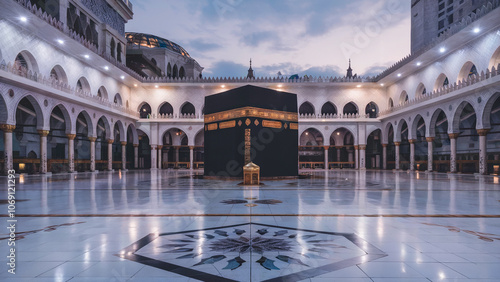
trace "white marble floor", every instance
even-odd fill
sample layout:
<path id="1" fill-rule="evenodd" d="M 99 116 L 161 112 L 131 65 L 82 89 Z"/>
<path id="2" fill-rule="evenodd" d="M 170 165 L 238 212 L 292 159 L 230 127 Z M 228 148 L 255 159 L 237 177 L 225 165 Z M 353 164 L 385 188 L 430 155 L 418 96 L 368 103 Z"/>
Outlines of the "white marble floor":
<path id="1" fill-rule="evenodd" d="M 4 225 L 0 232 L 0 250 L 4 263 L 0 264 L 0 281 L 312 281 L 500 281 L 500 178 L 491 176 L 413 173 L 385 171 L 316 171 L 307 179 L 267 181 L 261 187 L 243 187 L 236 181 L 205 180 L 193 175 L 199 172 L 165 170 L 43 176 L 24 176 L 16 179 L 16 275 L 9 274 L 6 262 L 9 254 L 7 222 L 7 203 L 0 202 Z M 0 199 L 7 199 L 7 178 L 0 178 Z"/>

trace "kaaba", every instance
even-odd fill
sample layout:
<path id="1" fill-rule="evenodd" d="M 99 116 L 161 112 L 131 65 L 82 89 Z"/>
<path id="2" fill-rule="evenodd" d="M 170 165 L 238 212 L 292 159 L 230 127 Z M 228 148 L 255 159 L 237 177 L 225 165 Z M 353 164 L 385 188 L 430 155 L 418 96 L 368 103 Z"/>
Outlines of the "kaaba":
<path id="1" fill-rule="evenodd" d="M 297 95 L 290 93 L 254 86 L 248 85 L 205 97 L 204 136 L 204 176 L 219 178 L 241 178 L 243 174 L 243 166 L 250 162 L 257 164 L 260 168 L 261 178 L 289 178 L 298 176 L 298 128 Z"/>

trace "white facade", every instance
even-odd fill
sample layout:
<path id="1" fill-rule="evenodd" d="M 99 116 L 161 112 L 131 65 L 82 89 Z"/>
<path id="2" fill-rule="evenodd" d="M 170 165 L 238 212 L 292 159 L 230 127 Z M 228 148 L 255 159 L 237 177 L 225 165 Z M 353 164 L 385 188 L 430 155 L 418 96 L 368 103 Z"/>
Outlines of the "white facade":
<path id="1" fill-rule="evenodd" d="M 3 132 L 4 170 L 29 164 L 33 172 L 88 170 L 121 168 L 196 167 L 202 166 L 203 136 L 203 103 L 206 96 L 249 84 L 298 94 L 298 106 L 309 103 L 315 113 L 299 115 L 299 126 L 301 167 L 335 168 L 340 167 L 414 169 L 492 173 L 499 164 L 500 144 L 497 140 L 497 112 L 500 89 L 500 11 L 497 0 L 483 7 L 476 18 L 448 32 L 418 53 L 411 55 L 374 78 L 357 78 L 353 80 L 338 78 L 311 78 L 307 81 L 290 81 L 274 78 L 245 79 L 241 78 L 154 78 L 144 79 L 125 67 L 124 62 L 112 57 L 108 40 L 98 48 L 67 31 L 64 24 L 28 7 L 23 1 L 1 0 L 4 9 L 0 10 L 0 122 Z M 112 33 L 117 42 L 125 43 L 124 38 L 115 29 L 110 33 L 101 33 L 105 39 Z M 322 108 L 328 101 L 335 106 L 336 114 L 322 113 Z M 118 12 L 131 7 L 119 1 L 109 1 Z M 378 114 L 372 119 L 364 113 L 370 103 Z M 351 102 L 358 114 L 344 114 L 344 107 Z M 26 62 L 20 66 L 19 53 Z M 469 75 L 473 66 L 478 73 Z M 442 86 L 447 77 L 448 85 Z M 55 72 L 57 80 L 50 76 Z"/>

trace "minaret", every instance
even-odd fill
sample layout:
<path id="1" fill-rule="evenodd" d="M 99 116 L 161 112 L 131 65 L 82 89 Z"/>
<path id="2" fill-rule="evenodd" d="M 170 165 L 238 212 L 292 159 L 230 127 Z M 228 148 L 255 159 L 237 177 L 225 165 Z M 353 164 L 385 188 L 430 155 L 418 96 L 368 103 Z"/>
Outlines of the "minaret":
<path id="1" fill-rule="evenodd" d="M 254 76 L 254 72 L 252 68 L 252 61 L 250 58 L 250 68 L 248 70 L 247 78 L 255 79 L 253 78 L 255 78 Z"/>
<path id="2" fill-rule="evenodd" d="M 351 65 L 351 61 L 349 58 L 349 69 L 348 67 L 346 76 L 347 78 L 351 78 L 353 77 Z"/>

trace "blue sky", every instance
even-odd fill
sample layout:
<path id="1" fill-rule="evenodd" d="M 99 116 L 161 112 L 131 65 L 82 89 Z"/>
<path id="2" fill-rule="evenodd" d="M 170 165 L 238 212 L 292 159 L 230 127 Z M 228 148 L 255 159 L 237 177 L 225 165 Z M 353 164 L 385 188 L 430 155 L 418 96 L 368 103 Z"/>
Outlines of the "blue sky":
<path id="1" fill-rule="evenodd" d="M 132 2 L 134 6 L 134 19 L 125 25 L 127 31 L 150 33 L 170 40 L 182 46 L 205 68 L 203 72 L 203 76 L 232 77 L 246 76 L 250 57 L 256 76 L 275 76 L 278 72 L 289 75 L 297 73 L 301 75 L 344 76 L 351 57 L 354 72 L 364 76 L 377 74 L 408 54 L 410 49 L 410 0 L 404 0 L 208 0 L 137 0 Z"/>

